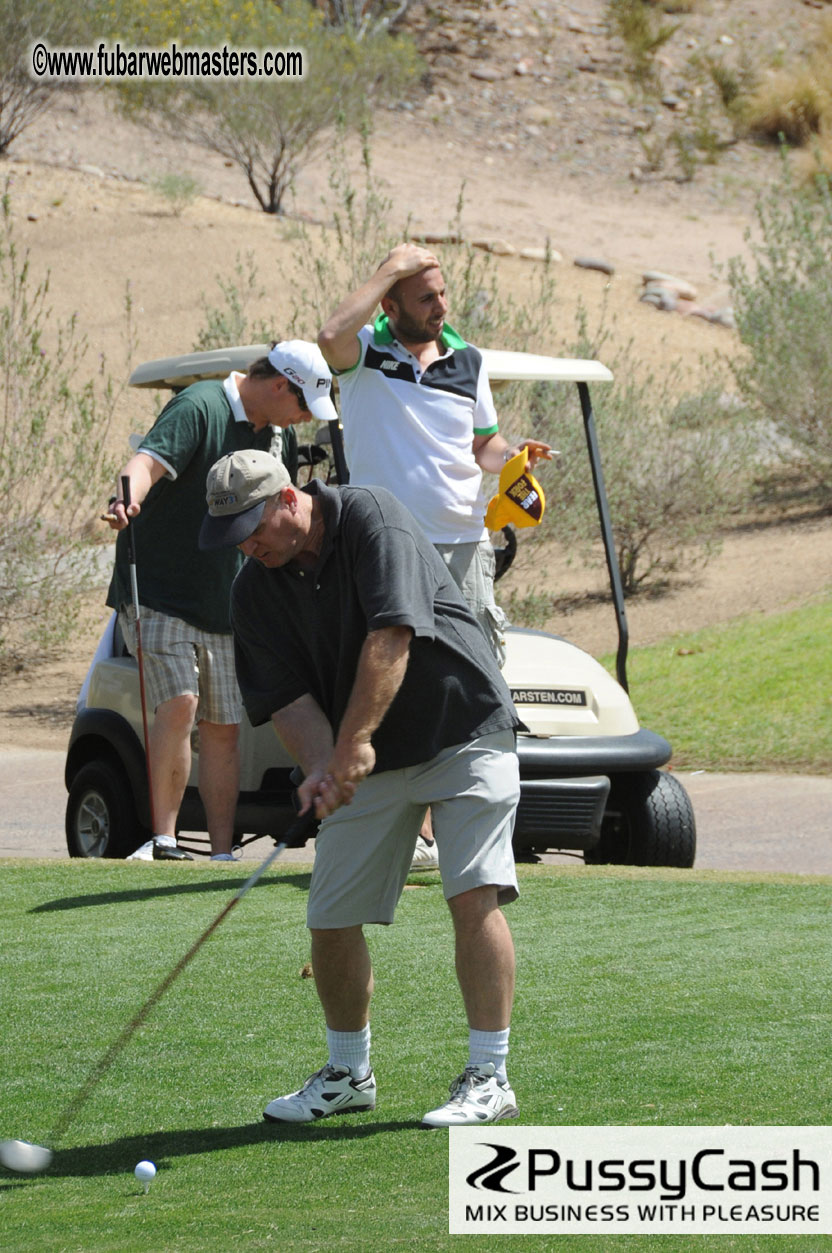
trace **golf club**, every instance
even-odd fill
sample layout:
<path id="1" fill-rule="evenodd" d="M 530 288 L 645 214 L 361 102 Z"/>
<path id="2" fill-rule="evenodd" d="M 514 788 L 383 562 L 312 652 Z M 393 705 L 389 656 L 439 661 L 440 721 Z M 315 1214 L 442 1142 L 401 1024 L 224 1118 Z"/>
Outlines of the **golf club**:
<path id="1" fill-rule="evenodd" d="M 135 546 L 133 528 L 128 517 L 126 536 L 128 561 L 135 621 L 136 643 L 136 656 L 138 668 L 142 719 L 151 832 L 154 837 L 157 832 L 150 753 L 149 735 L 144 674 L 144 662 L 141 632 L 141 616 L 137 580 Z M 123 503 L 126 512 L 131 502 L 131 492 L 129 475 L 121 478 Z"/>
<path id="2" fill-rule="evenodd" d="M 285 836 L 247 879 L 174 967 L 151 993 L 139 1010 L 101 1057 L 82 1086 L 59 1117 L 49 1138 L 50 1147 L 33 1144 L 27 1141 L 11 1139 L 0 1141 L 0 1163 L 16 1173 L 35 1174 L 46 1170 L 52 1160 L 54 1147 L 58 1144 L 77 1115 L 105 1074 L 164 994 L 186 967 L 207 939 L 218 927 L 243 896 L 251 889 L 280 854 L 294 841 L 296 847 L 304 831 L 310 832 L 317 821 L 311 809 L 295 820 L 286 832 Z"/>

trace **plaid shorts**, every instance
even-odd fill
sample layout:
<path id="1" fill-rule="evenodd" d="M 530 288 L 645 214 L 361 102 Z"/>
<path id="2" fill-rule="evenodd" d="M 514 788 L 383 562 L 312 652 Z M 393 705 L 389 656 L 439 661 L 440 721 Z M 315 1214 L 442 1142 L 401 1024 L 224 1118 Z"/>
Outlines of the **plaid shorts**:
<path id="1" fill-rule="evenodd" d="M 141 631 L 145 686 L 150 707 L 154 710 L 161 704 L 178 696 L 190 694 L 198 697 L 196 720 L 225 725 L 240 723 L 242 715 L 242 701 L 236 679 L 232 636 L 202 631 L 177 618 L 141 606 Z M 119 624 L 129 651 L 136 657 L 135 611 L 133 605 L 122 608 L 119 614 Z"/>

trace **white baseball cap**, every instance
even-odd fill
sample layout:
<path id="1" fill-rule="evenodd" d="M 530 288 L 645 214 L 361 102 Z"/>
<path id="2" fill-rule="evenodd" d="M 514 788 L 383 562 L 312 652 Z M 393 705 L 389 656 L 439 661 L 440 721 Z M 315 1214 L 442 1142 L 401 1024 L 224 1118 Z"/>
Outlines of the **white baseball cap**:
<path id="1" fill-rule="evenodd" d="M 289 340 L 275 344 L 268 353 L 268 360 L 274 368 L 302 390 L 306 404 L 311 415 L 320 422 L 337 421 L 337 413 L 331 399 L 332 378 L 330 369 L 316 344 L 301 340 Z"/>

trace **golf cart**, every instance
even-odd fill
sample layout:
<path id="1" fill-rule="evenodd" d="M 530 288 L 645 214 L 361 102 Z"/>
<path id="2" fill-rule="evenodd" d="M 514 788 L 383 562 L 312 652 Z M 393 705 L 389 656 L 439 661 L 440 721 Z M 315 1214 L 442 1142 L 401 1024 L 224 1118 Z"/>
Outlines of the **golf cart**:
<path id="1" fill-rule="evenodd" d="M 671 758 L 670 744 L 658 734 L 640 727 L 628 696 L 626 668 L 628 637 L 624 603 L 588 386 L 612 380 L 602 363 L 487 350 L 483 354 L 492 385 L 510 381 L 569 383 L 577 387 L 618 629 L 616 678 L 587 653 L 562 638 L 542 632 L 509 628 L 504 674 L 525 730 L 517 739 L 522 791 L 513 836 L 517 859 L 532 859 L 541 852 L 561 850 L 583 854 L 584 862 L 691 867 L 695 857 L 695 821 L 689 798 L 677 777 L 660 769 Z M 149 810 L 137 665 L 117 639 L 110 656 L 100 656 L 93 665 L 71 734 L 64 773 L 67 788 L 66 835 L 71 857 L 124 857 L 149 837 Z M 245 719 L 241 728 L 241 785 L 235 827 L 240 843 L 263 835 L 281 840 L 294 821 L 292 764 L 269 725 L 253 729 Z M 224 377 L 268 352 L 267 345 L 253 345 L 149 362 L 135 369 L 129 383 L 139 387 L 180 389 L 200 379 Z M 330 482 L 348 482 L 340 428 L 332 421 L 301 452 L 301 464 L 328 473 Z M 179 817 L 185 848 L 207 852 L 204 814 L 197 788 L 199 752 L 195 733 L 192 771 Z M 507 568 L 514 551 L 514 535 L 507 529 L 505 548 L 498 550 L 498 567 Z"/>

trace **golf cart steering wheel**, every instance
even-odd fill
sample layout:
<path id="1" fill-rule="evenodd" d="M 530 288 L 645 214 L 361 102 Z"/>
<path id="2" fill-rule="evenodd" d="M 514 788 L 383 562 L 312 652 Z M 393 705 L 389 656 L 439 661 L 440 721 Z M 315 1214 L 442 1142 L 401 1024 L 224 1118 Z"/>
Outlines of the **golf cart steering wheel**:
<path id="1" fill-rule="evenodd" d="M 495 574 L 495 583 L 509 570 L 516 554 L 517 542 L 515 533 L 512 527 L 507 525 L 501 529 L 506 543 L 503 547 L 495 547 L 495 559 L 496 563 Z"/>

